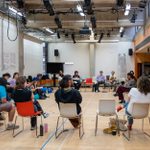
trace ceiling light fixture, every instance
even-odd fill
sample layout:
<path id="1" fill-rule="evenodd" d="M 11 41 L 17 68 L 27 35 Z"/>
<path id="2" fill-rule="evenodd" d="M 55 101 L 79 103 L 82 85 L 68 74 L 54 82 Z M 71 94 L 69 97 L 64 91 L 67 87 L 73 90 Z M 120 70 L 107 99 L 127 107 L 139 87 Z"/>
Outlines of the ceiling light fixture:
<path id="1" fill-rule="evenodd" d="M 22 17 L 23 16 L 21 12 L 19 12 L 14 8 L 9 6 L 8 9 L 13 12 L 13 13 L 18 15 Z"/>
<path id="2" fill-rule="evenodd" d="M 77 10 L 80 14 L 81 16 L 85 16 L 85 13 L 84 15 L 82 7 L 78 4 L 76 8 L 77 8 Z"/>
<path id="3" fill-rule="evenodd" d="M 124 31 L 124 27 L 120 27 L 119 33 L 120 31 L 120 33 Z"/>
<path id="4" fill-rule="evenodd" d="M 99 38 L 98 43 L 101 43 L 101 41 L 104 35 L 104 33 L 101 33 L 101 34 Z"/>
<path id="5" fill-rule="evenodd" d="M 50 0 L 43 0 L 44 5 L 47 10 L 48 11 L 50 16 L 53 16 L 55 14 L 54 11 L 53 7 Z"/>
<path id="6" fill-rule="evenodd" d="M 129 15 L 131 7 L 131 4 L 129 3 L 127 3 L 125 9 L 124 15 L 127 16 Z"/>
<path id="7" fill-rule="evenodd" d="M 56 16 L 54 20 L 55 20 L 55 22 L 58 27 L 58 28 L 62 28 L 62 26 L 60 18 L 57 16 Z"/>

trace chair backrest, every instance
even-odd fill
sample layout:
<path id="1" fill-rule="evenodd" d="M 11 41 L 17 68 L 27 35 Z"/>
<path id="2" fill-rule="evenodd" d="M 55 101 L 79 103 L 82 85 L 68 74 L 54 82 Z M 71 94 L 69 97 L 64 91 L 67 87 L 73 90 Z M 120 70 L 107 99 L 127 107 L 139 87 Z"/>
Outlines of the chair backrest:
<path id="1" fill-rule="evenodd" d="M 108 116 L 115 115 L 116 111 L 115 106 L 115 100 L 113 99 L 100 99 L 99 102 L 99 114 L 104 116 Z"/>
<path id="2" fill-rule="evenodd" d="M 92 83 L 92 81 L 93 83 L 92 78 L 86 78 L 86 83 Z"/>
<path id="3" fill-rule="evenodd" d="M 133 118 L 137 119 L 141 119 L 147 117 L 149 113 L 149 108 L 150 104 L 148 103 L 133 103 L 132 113 L 131 114 Z"/>
<path id="4" fill-rule="evenodd" d="M 19 115 L 23 117 L 27 117 L 32 116 L 35 114 L 33 102 L 31 101 L 27 101 L 29 102 L 17 102 L 15 103 L 16 105 L 17 110 L 18 114 Z"/>
<path id="5" fill-rule="evenodd" d="M 77 117 L 77 108 L 75 103 L 59 103 L 59 107 L 60 115 L 67 118 L 72 118 Z"/>

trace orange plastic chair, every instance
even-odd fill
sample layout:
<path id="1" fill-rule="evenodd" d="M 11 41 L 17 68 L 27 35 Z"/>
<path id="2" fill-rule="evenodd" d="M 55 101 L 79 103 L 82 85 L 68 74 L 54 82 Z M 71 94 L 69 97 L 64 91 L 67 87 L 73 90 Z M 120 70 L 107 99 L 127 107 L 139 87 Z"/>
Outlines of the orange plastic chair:
<path id="1" fill-rule="evenodd" d="M 93 85 L 93 81 L 92 78 L 86 78 L 85 81 L 85 89 L 86 91 L 86 86 L 92 86 Z"/>
<path id="2" fill-rule="evenodd" d="M 19 134 L 24 130 L 24 117 L 30 117 L 41 116 L 41 125 L 42 123 L 42 118 L 41 113 L 42 113 L 41 111 L 35 112 L 34 110 L 34 106 L 33 101 L 30 101 L 26 102 L 16 102 L 15 105 L 16 103 L 16 108 L 19 116 L 22 117 L 22 130 L 15 134 L 15 127 L 13 130 L 13 137 L 15 137 Z M 37 131 L 37 123 L 36 126 L 36 135 L 38 138 Z M 15 122 L 15 126 L 17 121 L 17 117 L 16 115 Z"/>

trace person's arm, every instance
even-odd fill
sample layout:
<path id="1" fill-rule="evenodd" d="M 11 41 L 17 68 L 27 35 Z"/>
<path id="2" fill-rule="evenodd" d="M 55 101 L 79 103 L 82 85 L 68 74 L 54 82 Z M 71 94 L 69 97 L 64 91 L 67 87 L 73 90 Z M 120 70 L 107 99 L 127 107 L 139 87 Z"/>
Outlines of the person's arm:
<path id="1" fill-rule="evenodd" d="M 82 97 L 79 91 L 76 91 L 76 98 L 78 104 L 79 102 L 79 105 L 82 101 Z"/>
<path id="2" fill-rule="evenodd" d="M 1 101 L 2 103 L 6 103 L 7 101 L 7 95 L 6 88 L 5 87 L 1 87 Z"/>

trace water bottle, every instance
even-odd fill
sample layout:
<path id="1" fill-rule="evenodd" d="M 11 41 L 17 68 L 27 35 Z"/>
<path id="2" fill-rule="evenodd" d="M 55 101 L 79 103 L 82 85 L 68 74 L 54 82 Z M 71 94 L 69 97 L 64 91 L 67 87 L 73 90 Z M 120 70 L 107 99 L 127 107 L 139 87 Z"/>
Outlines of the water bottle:
<path id="1" fill-rule="evenodd" d="M 40 136 L 43 136 L 43 125 L 41 123 L 40 128 Z"/>

